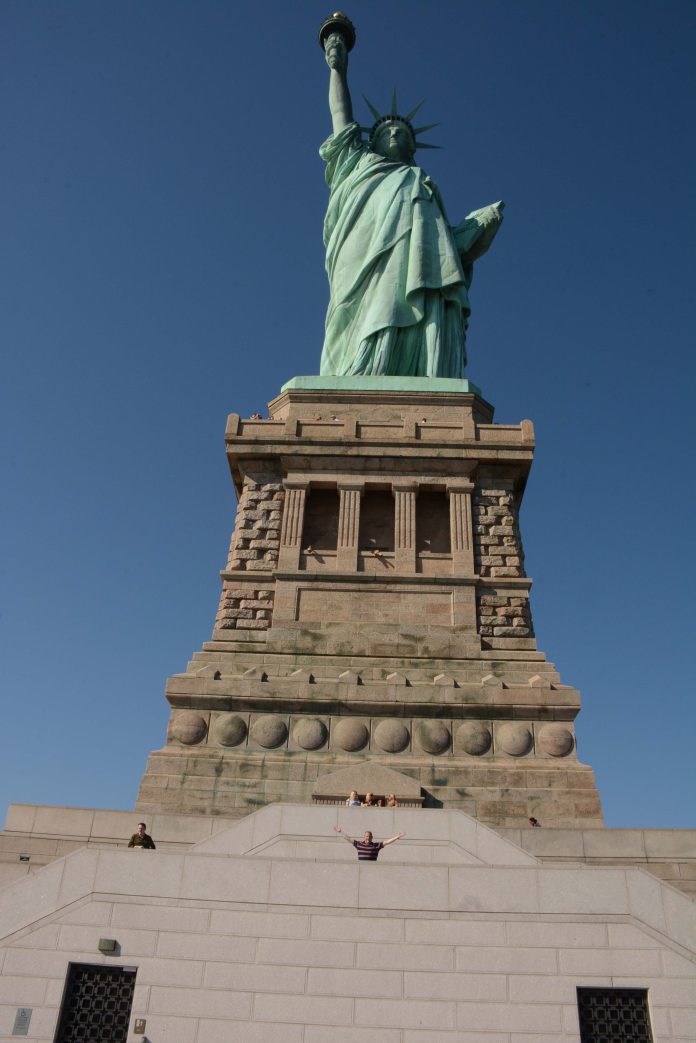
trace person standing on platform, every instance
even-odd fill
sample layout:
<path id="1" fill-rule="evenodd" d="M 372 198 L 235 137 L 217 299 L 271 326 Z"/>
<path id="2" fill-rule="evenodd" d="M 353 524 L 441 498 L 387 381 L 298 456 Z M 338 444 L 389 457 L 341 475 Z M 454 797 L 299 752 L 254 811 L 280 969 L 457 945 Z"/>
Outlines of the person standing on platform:
<path id="1" fill-rule="evenodd" d="M 137 827 L 137 832 L 132 835 L 128 844 L 128 848 L 141 848 L 154 850 L 156 846 L 150 835 L 146 833 L 146 823 L 140 822 Z"/>
<path id="2" fill-rule="evenodd" d="M 362 841 L 357 840 L 350 837 L 344 833 L 341 827 L 337 825 L 333 828 L 340 836 L 357 849 L 359 860 L 372 861 L 376 861 L 381 850 L 385 847 L 404 837 L 406 833 L 400 832 L 393 837 L 381 842 L 374 842 L 373 835 L 370 831 L 365 831 L 364 836 Z"/>

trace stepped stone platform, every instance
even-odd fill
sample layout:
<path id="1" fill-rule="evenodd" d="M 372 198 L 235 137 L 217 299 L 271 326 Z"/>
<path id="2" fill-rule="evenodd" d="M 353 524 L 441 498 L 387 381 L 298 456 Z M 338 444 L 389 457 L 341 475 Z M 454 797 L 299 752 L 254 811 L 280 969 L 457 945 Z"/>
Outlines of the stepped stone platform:
<path id="1" fill-rule="evenodd" d="M 9 1039 L 19 1010 L 30 1015 L 28 1038 L 45 1043 L 53 1041 L 70 968 L 110 969 L 135 979 L 128 1019 L 128 1039 L 146 1038 L 151 1043 L 222 1043 L 232 1039 L 263 1043 L 372 1043 L 377 1038 L 388 1043 L 579 1043 L 578 988 L 602 989 L 615 998 L 625 987 L 645 994 L 653 1038 L 663 1043 L 696 1038 L 696 904 L 680 892 L 638 868 L 545 863 L 461 811 L 349 808 L 272 805 L 181 850 L 131 851 L 94 843 L 74 851 L 0 890 L 0 1037 Z M 404 829 L 406 837 L 383 851 L 377 863 L 359 863 L 352 848 L 332 833 L 337 822 L 353 836 L 370 827 L 379 839 Z M 91 820 L 102 831 L 106 821 Z"/>
<path id="2" fill-rule="evenodd" d="M 639 867 L 669 883 L 691 897 L 696 897 L 696 830 L 605 829 L 569 830 L 556 828 L 497 829 L 497 833 L 541 862 L 554 862 Z M 9 808 L 4 830 L 0 835 L 0 887 L 38 870 L 69 853 L 83 847 L 125 847 L 139 817 L 134 811 L 13 804 Z M 221 816 L 179 815 L 157 813 L 147 818 L 148 830 L 157 842 L 157 851 L 184 852 L 223 833 L 241 820 Z M 370 821 L 381 834 L 388 833 L 394 812 L 383 809 L 359 809 L 362 814 L 373 816 Z M 322 838 L 321 852 L 327 857 L 326 838 Z M 399 814 L 402 818 L 406 809 L 399 808 Z"/>
<path id="3" fill-rule="evenodd" d="M 225 440 L 239 504 L 213 637 L 166 686 L 170 717 L 166 745 L 151 755 L 136 804 L 142 812 L 202 813 L 236 817 L 275 801 L 312 803 L 322 797 L 324 776 L 343 770 L 354 776 L 351 787 L 366 793 L 369 765 L 380 765 L 401 775 L 403 792 L 415 786 L 423 807 L 459 808 L 494 826 L 520 827 L 533 815 L 554 826 L 600 828 L 604 821 L 592 770 L 578 759 L 573 723 L 580 706 L 578 691 L 566 684 L 536 646 L 518 517 L 535 444 L 532 423 L 495 424 L 492 407 L 464 381 L 465 390 L 409 391 L 398 378 L 380 378 L 380 387 L 328 389 L 302 379 L 291 381 L 269 407 L 268 420 L 229 418 Z"/>

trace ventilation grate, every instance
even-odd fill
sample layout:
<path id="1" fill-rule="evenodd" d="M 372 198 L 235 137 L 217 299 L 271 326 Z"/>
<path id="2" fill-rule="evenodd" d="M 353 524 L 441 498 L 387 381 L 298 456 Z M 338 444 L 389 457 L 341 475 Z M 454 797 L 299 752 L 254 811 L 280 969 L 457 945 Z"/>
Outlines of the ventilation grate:
<path id="1" fill-rule="evenodd" d="M 653 1036 L 651 1032 L 646 990 L 635 988 L 601 988 L 577 987 L 577 994 L 581 1043 L 653 1043 Z"/>
<path id="2" fill-rule="evenodd" d="M 127 1043 L 128 1031 L 136 974 L 136 970 L 96 965 L 70 964 L 59 1024 L 54 1043 Z"/>

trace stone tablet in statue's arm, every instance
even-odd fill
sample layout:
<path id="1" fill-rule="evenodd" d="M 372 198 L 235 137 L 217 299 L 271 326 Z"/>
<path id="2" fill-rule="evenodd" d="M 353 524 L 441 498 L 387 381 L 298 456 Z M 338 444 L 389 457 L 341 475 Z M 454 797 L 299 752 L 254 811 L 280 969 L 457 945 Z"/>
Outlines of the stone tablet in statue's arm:
<path id="1" fill-rule="evenodd" d="M 471 265 L 488 250 L 502 222 L 503 216 L 502 212 L 505 206 L 503 200 L 474 211 L 467 216 L 460 224 L 452 228 L 452 233 L 455 245 L 465 268 Z"/>

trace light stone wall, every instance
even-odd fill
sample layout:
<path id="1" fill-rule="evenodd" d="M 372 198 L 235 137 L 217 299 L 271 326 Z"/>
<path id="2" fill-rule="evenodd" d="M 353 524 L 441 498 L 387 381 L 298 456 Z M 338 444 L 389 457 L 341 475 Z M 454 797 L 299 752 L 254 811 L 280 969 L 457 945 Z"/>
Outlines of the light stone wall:
<path id="1" fill-rule="evenodd" d="M 43 867 L 84 846 L 101 846 L 126 847 L 140 820 L 145 817 L 148 832 L 155 838 L 157 849 L 167 851 L 186 850 L 231 825 L 236 820 L 232 817 L 166 814 L 144 815 L 135 811 L 11 804 L 8 809 L 4 830 L 0 834 L 0 888 Z"/>
<path id="2" fill-rule="evenodd" d="M 572 862 L 601 865 L 635 865 L 664 880 L 691 897 L 696 899 L 696 830 L 680 829 L 622 829 L 582 830 L 547 829 L 499 829 L 500 834 L 531 853 L 541 861 Z"/>
<path id="3" fill-rule="evenodd" d="M 577 985 L 647 988 L 653 1032 L 660 1043 L 696 1039 L 696 907 L 686 897 L 637 869 L 543 865 L 461 813 L 398 812 L 390 824 L 407 826 L 407 838 L 384 850 L 377 864 L 359 864 L 348 844 L 326 838 L 335 819 L 354 830 L 360 811 L 272 807 L 186 853 L 83 849 L 4 890 L 0 899 L 0 1039 L 9 1037 L 17 1006 L 34 1008 L 28 1039 L 52 1041 L 69 961 L 137 967 L 133 1017 L 146 1018 L 146 1038 L 153 1043 L 214 1043 L 228 1040 L 369 1043 L 455 1043 L 578 1043 Z M 252 852 L 292 834 L 330 846 L 339 859 L 270 857 Z M 407 863 L 401 858 L 407 847 L 453 841 L 479 864 Z M 102 956 L 97 948 L 100 937 L 115 938 L 121 948 L 117 957 Z"/>
<path id="4" fill-rule="evenodd" d="M 497 829 L 498 833 L 541 861 L 565 862 L 640 867 L 692 897 L 696 896 L 696 830 L 578 829 L 543 828 L 539 829 Z M 13 804 L 9 808 L 4 831 L 0 835 L 0 888 L 83 846 L 105 846 L 124 847 L 141 813 L 124 811 Z M 231 817 L 158 813 L 147 816 L 148 829 L 158 845 L 158 851 L 181 851 L 210 840 L 240 820 Z M 281 841 L 285 851 L 294 856 L 331 858 L 327 846 L 294 839 Z M 379 832 L 388 832 L 394 822 L 385 809 L 381 809 L 371 824 Z M 435 857 L 448 861 L 452 860 L 440 843 Z M 261 819 L 258 813 L 243 820 L 256 828 Z M 401 859 L 412 860 L 415 851 L 410 844 L 408 857 L 402 848 Z M 420 851 L 418 857 L 430 861 L 431 857 Z"/>

